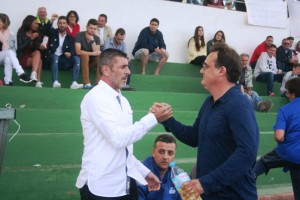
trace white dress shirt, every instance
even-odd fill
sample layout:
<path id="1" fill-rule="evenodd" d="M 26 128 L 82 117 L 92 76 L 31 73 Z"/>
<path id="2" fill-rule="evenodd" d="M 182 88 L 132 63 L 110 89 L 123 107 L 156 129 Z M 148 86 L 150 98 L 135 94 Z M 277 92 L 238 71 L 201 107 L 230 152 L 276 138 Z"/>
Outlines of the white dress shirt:
<path id="1" fill-rule="evenodd" d="M 77 179 L 76 186 L 81 189 L 86 183 L 91 192 L 97 196 L 108 197 L 116 197 L 126 195 L 126 185 L 127 175 L 135 179 L 142 184 L 147 184 L 144 178 L 150 171 L 141 162 L 137 160 L 133 154 L 133 143 L 139 140 L 152 128 L 157 124 L 157 120 L 151 112 L 133 124 L 132 110 L 127 99 L 113 89 L 103 81 L 101 80 L 98 85 L 88 92 L 81 103 L 81 120 L 83 131 L 84 141 L 84 148 L 83 152 L 81 170 Z M 121 101 L 121 106 L 116 97 L 119 96 Z M 128 155 L 126 160 L 126 147 L 128 150 Z M 127 166 L 127 174 L 126 173 Z"/>

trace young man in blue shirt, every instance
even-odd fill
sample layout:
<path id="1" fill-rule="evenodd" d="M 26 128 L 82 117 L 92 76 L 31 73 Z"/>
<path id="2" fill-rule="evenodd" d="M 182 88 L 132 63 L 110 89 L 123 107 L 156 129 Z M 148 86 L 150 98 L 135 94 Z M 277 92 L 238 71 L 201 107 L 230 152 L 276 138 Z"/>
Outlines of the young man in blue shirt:
<path id="1" fill-rule="evenodd" d="M 138 184 L 138 188 L 139 200 L 157 200 L 161 199 L 166 200 L 182 200 L 179 194 L 176 190 L 174 185 L 171 179 L 171 169 L 168 164 L 173 161 L 176 153 L 176 140 L 171 136 L 166 134 L 162 134 L 157 137 L 154 143 L 152 151 L 152 155 L 143 161 L 143 164 L 153 173 L 158 177 L 161 182 L 161 187 L 159 191 L 149 192 L 147 186 Z"/>

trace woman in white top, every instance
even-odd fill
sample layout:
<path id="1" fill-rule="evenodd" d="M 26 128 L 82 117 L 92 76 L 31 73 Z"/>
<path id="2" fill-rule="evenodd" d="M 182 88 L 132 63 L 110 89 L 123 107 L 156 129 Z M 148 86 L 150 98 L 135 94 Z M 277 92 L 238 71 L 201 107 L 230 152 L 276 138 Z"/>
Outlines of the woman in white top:
<path id="1" fill-rule="evenodd" d="M 206 58 L 207 54 L 206 46 L 204 36 L 204 31 L 202 26 L 197 26 L 195 29 L 194 35 L 193 37 L 189 39 L 188 46 L 188 61 L 190 64 L 199 65 L 202 67 L 203 64 Z"/>
<path id="2" fill-rule="evenodd" d="M 31 82 L 30 78 L 24 73 L 24 71 L 19 63 L 15 53 L 15 40 L 13 34 L 9 29 L 10 22 L 9 18 L 6 14 L 2 13 L 0 13 L 0 65 L 4 65 L 4 83 L 6 86 L 10 86 L 13 84 L 12 81 L 12 74 L 13 68 L 15 69 L 17 74 L 18 74 L 20 81 L 27 83 Z"/>

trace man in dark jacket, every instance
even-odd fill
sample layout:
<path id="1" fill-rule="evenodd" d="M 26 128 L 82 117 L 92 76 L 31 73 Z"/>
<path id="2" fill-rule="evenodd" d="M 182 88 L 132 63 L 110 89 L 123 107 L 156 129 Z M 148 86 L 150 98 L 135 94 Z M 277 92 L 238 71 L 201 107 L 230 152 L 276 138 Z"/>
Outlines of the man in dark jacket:
<path id="1" fill-rule="evenodd" d="M 298 62 L 294 60 L 292 54 L 292 52 L 289 47 L 290 47 L 290 41 L 287 39 L 283 39 L 282 41 L 282 45 L 278 47 L 276 52 L 277 68 L 283 70 L 281 71 L 286 72 L 291 71 L 294 63 L 296 63 Z"/>
<path id="2" fill-rule="evenodd" d="M 159 75 L 159 72 L 168 59 L 169 55 L 167 51 L 166 50 L 166 46 L 164 42 L 163 35 L 158 29 L 159 24 L 159 20 L 155 18 L 153 18 L 150 22 L 150 26 L 145 28 L 140 32 L 139 36 L 132 53 L 135 58 L 136 59 L 140 59 L 142 63 L 142 74 L 145 74 L 146 66 L 148 62 L 148 60 L 152 61 L 156 61 L 159 63 L 158 64 L 154 72 L 155 75 Z"/>
<path id="3" fill-rule="evenodd" d="M 44 60 L 49 67 L 51 67 L 52 73 L 53 88 L 61 88 L 61 85 L 58 80 L 58 69 L 64 69 L 64 70 L 68 69 L 73 68 L 72 75 L 72 82 L 70 88 L 73 89 L 79 89 L 83 87 L 83 85 L 77 83 L 77 79 L 79 74 L 80 66 L 80 61 L 79 57 L 75 53 L 74 40 L 66 31 L 67 24 L 67 20 L 65 16 L 60 16 L 57 23 L 58 27 L 57 29 L 51 29 L 49 41 L 47 47 L 43 52 Z"/>

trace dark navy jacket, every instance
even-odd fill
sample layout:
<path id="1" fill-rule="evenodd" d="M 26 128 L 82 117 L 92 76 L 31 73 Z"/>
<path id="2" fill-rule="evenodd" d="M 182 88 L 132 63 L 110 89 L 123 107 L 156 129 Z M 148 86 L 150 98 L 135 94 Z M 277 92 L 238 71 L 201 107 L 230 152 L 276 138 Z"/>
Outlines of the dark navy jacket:
<path id="1" fill-rule="evenodd" d="M 42 52 L 43 60 L 43 64 L 46 63 L 44 66 L 48 66 L 48 58 L 55 53 L 55 52 L 59 45 L 59 33 L 58 29 L 51 29 L 48 43 L 47 48 Z M 66 32 L 66 34 L 64 42 L 62 48 L 62 54 L 61 56 L 65 57 L 64 53 L 67 52 L 71 53 L 71 57 L 72 56 L 76 55 L 75 51 L 75 47 L 74 38 L 72 37 Z"/>
<path id="2" fill-rule="evenodd" d="M 159 191 L 151 192 L 148 191 L 148 187 L 146 185 L 142 185 L 138 184 L 138 186 L 139 200 L 181 200 L 181 198 L 179 194 L 176 190 L 174 184 L 172 183 L 171 176 L 171 169 L 169 168 L 164 177 L 162 181 L 161 177 L 160 172 L 158 167 L 154 161 L 152 155 L 145 160 L 143 162 L 144 165 L 161 180 L 161 187 Z"/>
<path id="3" fill-rule="evenodd" d="M 255 114 L 252 107 L 246 98 L 242 94 L 240 90 L 240 85 L 236 85 L 229 90 L 219 99 L 215 103 L 210 95 L 203 104 L 193 125 L 193 126 L 184 125 L 172 118 L 166 120 L 163 124 L 167 131 L 171 131 L 181 142 L 193 147 L 198 147 L 197 160 L 197 176 L 205 192 L 200 196 L 205 200 L 219 200 L 224 199 L 233 200 L 237 199 L 250 200 L 257 200 L 257 195 L 256 184 L 252 168 L 256 161 L 259 142 L 259 131 L 256 120 Z"/>
<path id="4" fill-rule="evenodd" d="M 289 48 L 286 53 L 282 45 L 281 46 L 277 48 L 276 54 L 277 68 L 282 70 L 283 72 L 287 72 L 292 70 L 292 66 L 293 66 L 290 62 L 289 64 L 289 59 L 292 58 L 292 52 Z"/>
<path id="5" fill-rule="evenodd" d="M 137 41 L 133 50 L 132 54 L 135 55 L 136 51 L 137 51 L 142 48 L 148 49 L 150 54 L 154 52 L 157 47 L 160 48 L 166 49 L 166 45 L 165 45 L 163 37 L 163 34 L 158 30 L 154 33 L 151 32 L 149 27 L 145 27 L 140 33 Z"/>

